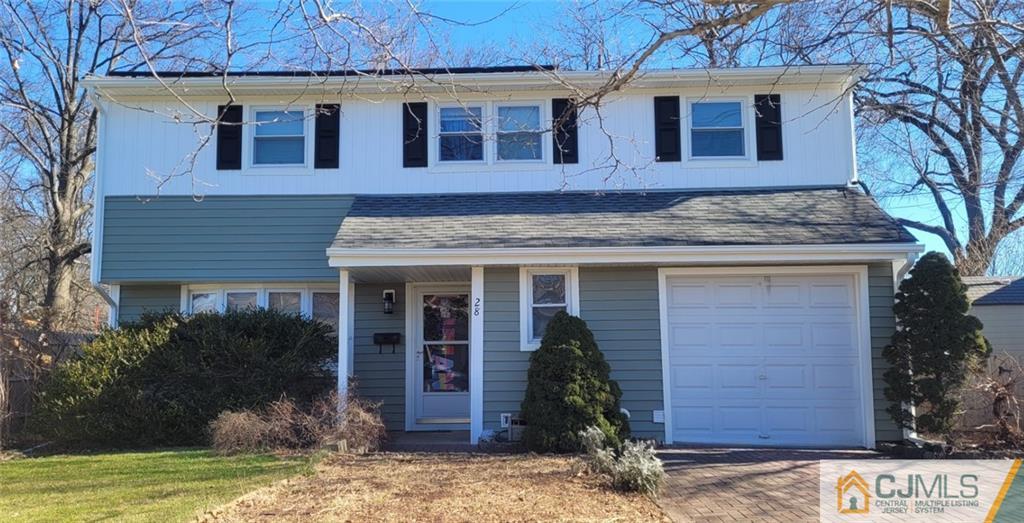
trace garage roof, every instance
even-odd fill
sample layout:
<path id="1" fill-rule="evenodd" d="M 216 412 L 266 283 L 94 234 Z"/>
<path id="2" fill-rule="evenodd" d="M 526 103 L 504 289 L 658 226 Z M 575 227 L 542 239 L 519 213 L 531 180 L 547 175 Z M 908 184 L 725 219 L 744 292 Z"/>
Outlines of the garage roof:
<path id="1" fill-rule="evenodd" d="M 1024 277 L 1020 276 L 1012 277 L 964 277 L 963 281 L 968 285 L 968 297 L 974 305 L 1024 305 Z"/>
<path id="2" fill-rule="evenodd" d="M 853 188 L 839 188 L 694 191 L 553 192 L 415 195 L 357 196 L 339 229 L 331 248 L 411 249 L 416 248 L 546 248 L 744 245 L 791 245 L 897 243 L 914 243 L 916 238 L 878 207 L 872 198 Z"/>

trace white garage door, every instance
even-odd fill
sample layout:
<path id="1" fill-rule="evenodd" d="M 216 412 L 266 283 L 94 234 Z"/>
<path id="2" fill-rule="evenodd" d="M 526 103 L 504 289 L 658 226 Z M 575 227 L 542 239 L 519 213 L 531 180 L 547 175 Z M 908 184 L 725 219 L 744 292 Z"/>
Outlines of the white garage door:
<path id="1" fill-rule="evenodd" d="M 856 296 L 853 275 L 782 275 L 739 276 L 669 276 L 666 283 L 667 300 L 672 430 L 675 443 L 696 443 L 847 447 L 865 445 L 860 384 Z"/>

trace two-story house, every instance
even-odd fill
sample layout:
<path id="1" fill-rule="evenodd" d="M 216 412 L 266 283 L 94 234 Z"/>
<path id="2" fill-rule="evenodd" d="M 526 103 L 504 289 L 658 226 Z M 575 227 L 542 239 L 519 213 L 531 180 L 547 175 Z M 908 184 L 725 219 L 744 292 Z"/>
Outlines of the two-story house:
<path id="1" fill-rule="evenodd" d="M 242 73 L 229 75 L 112 75 L 87 81 L 101 111 L 97 172 L 93 281 L 108 287 L 113 321 L 128 321 L 146 310 L 216 311 L 266 306 L 333 322 L 339 334 L 339 389 L 355 377 L 361 394 L 380 403 L 389 430 L 467 430 L 474 444 L 517 414 L 525 390 L 527 365 L 550 317 L 563 310 L 586 319 L 621 386 L 634 435 L 676 443 L 860 447 L 903 437 L 884 412 L 881 351 L 893 331 L 893 286 L 922 247 L 858 187 L 850 88 L 860 70 L 850 66 L 803 67 L 652 71 L 606 99 L 600 110 L 574 108 L 569 90 L 548 72 L 516 67 L 422 71 L 417 75 Z M 192 110 L 220 121 L 207 146 L 199 147 L 210 126 L 185 124 Z M 604 73 L 560 72 L 561 78 L 578 86 L 597 85 Z"/>

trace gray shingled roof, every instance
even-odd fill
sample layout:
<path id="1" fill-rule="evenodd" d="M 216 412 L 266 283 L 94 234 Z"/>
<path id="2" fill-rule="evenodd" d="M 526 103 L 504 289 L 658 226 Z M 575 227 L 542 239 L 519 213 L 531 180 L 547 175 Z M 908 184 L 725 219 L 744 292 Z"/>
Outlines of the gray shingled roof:
<path id="1" fill-rule="evenodd" d="M 968 285 L 967 295 L 974 305 L 1024 305 L 1024 276 L 1015 276 L 1011 277 L 964 277 L 963 281 Z"/>
<path id="2" fill-rule="evenodd" d="M 687 246 L 708 245 L 769 245 L 914 242 L 914 237 L 877 206 L 872 198 L 848 188 L 734 191 L 612 192 L 603 194 L 572 192 L 457 194 L 393 196 L 358 196 L 344 219 L 332 247 L 339 248 L 494 248 Z"/>

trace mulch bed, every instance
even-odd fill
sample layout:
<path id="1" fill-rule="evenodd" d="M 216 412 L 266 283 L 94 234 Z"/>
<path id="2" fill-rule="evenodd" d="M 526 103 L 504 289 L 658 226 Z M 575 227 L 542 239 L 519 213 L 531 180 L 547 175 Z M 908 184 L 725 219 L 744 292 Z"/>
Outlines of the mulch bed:
<path id="1" fill-rule="evenodd" d="M 495 455 L 383 453 L 363 456 L 332 455 L 318 465 L 314 474 L 290 479 L 246 495 L 205 516 L 206 521 L 594 521 L 669 521 L 665 515 L 651 499 L 643 495 L 618 492 L 611 489 L 603 478 L 581 472 L 575 458 L 529 455 Z"/>

